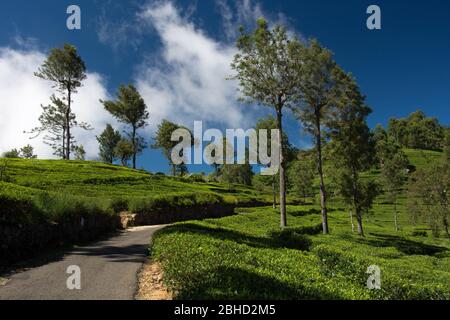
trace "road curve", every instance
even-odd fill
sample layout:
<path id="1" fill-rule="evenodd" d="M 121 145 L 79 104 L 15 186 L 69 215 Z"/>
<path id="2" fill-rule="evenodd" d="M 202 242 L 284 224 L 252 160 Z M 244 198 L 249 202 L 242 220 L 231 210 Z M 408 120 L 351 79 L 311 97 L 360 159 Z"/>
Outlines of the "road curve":
<path id="1" fill-rule="evenodd" d="M 13 274 L 0 282 L 0 300 L 119 300 L 129 300 L 133 299 L 137 289 L 137 275 L 148 254 L 148 248 L 150 240 L 154 232 L 163 226 L 146 226 L 132 228 L 106 240 L 97 242 L 86 246 L 77 247 L 65 253 L 60 259 L 35 268 Z M 67 272 L 68 266 L 79 266 L 81 273 L 81 289 L 68 290 L 67 281 L 70 276 Z"/>

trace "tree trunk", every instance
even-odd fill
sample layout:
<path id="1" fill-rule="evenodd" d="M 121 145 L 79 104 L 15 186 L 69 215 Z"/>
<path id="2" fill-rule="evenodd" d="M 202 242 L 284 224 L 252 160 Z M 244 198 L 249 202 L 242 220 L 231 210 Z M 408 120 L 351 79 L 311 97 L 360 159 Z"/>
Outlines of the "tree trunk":
<path id="1" fill-rule="evenodd" d="M 397 207 L 397 202 L 398 201 L 394 200 L 394 215 L 395 231 L 398 232 L 399 230 L 398 222 Z"/>
<path id="2" fill-rule="evenodd" d="M 136 169 L 136 155 L 137 151 L 136 140 L 136 128 L 133 124 L 132 132 L 132 136 L 133 154 L 133 160 L 132 158 L 133 164 L 133 169 Z"/>
<path id="3" fill-rule="evenodd" d="M 66 126 L 63 126 L 62 143 L 62 156 L 63 160 L 66 159 L 66 146 L 65 148 L 66 144 Z"/>
<path id="4" fill-rule="evenodd" d="M 70 124 L 71 104 L 71 90 L 72 89 L 68 88 L 68 106 L 66 112 L 66 137 L 66 160 L 70 160 L 71 141 Z"/>
<path id="5" fill-rule="evenodd" d="M 363 226 L 362 217 L 360 212 L 357 208 L 356 212 L 357 210 L 356 214 L 358 227 L 358 234 L 363 237 L 364 237 L 364 233 Z"/>
<path id="6" fill-rule="evenodd" d="M 352 231 L 353 234 L 355 230 L 355 228 L 353 220 L 353 213 L 351 209 L 350 211 L 350 219 Z"/>
<path id="7" fill-rule="evenodd" d="M 276 186 L 275 175 L 273 175 L 272 178 L 272 184 L 273 200 L 273 209 L 276 209 L 277 202 L 276 195 Z"/>
<path id="8" fill-rule="evenodd" d="M 443 221 L 444 229 L 446 233 L 446 235 L 449 239 L 450 238 L 449 229 L 449 224 L 447 218 L 444 217 Z"/>
<path id="9" fill-rule="evenodd" d="M 285 178 L 285 170 L 284 155 L 282 139 L 283 135 L 282 124 L 282 106 L 280 105 L 276 107 L 277 115 L 277 128 L 279 129 L 280 141 L 280 164 L 279 168 L 280 182 L 280 224 L 281 228 L 287 227 L 286 208 L 286 192 L 285 187 L 286 189 Z"/>
<path id="10" fill-rule="evenodd" d="M 329 232 L 327 212 L 327 208 L 326 204 L 327 198 L 326 191 L 323 174 L 323 169 L 322 148 L 320 120 L 320 115 L 318 111 L 315 113 L 316 119 L 316 141 L 317 151 L 318 167 L 318 171 L 320 179 L 320 186 L 321 204 L 322 224 L 323 230 L 323 234 L 328 234 Z"/>

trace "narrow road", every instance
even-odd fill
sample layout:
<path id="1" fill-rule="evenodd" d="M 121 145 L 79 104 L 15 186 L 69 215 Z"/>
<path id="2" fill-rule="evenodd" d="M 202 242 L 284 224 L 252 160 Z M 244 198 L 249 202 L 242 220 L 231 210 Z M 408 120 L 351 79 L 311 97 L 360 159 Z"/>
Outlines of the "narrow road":
<path id="1" fill-rule="evenodd" d="M 150 240 L 154 232 L 163 227 L 159 226 L 146 226 L 133 228 L 106 240 L 73 249 L 64 254 L 59 261 L 56 261 L 12 275 L 4 281 L 0 281 L 0 300 L 9 300 L 14 299 L 27 300 L 31 299 L 42 300 L 90 300 L 99 299 L 126 300 L 133 299 L 137 288 L 137 275 L 148 254 Z M 70 276 L 67 272 L 68 266 L 78 266 L 81 273 L 81 289 L 68 290 L 67 281 Z"/>

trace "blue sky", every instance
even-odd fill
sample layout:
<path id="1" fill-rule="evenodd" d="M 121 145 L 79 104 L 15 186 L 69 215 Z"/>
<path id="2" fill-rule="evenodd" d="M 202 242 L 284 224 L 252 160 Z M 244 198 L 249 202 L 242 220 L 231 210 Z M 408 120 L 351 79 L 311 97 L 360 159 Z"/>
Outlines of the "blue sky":
<path id="1" fill-rule="evenodd" d="M 270 109 L 241 105 L 236 102 L 233 84 L 223 79 L 229 74 L 229 58 L 233 55 L 235 34 L 239 23 L 250 27 L 256 17 L 263 15 L 272 23 L 284 23 L 290 31 L 305 38 L 314 37 L 334 52 L 337 62 L 354 75 L 374 112 L 369 119 L 369 125 L 386 124 L 390 117 L 402 117 L 420 108 L 429 115 L 438 117 L 444 125 L 450 122 L 450 2 L 445 0 L 411 1 L 372 1 L 358 0 L 336 1 L 321 0 L 311 1 L 286 0 L 282 1 L 216 0 L 158 2 L 98 0 L 89 1 L 17 0 L 0 3 L 0 70 L 7 70 L 0 77 L 0 84 L 7 82 L 0 91 L 0 108 L 3 119 L 0 143 L 0 148 L 12 147 L 12 143 L 23 143 L 22 130 L 15 132 L 10 124 L 12 117 L 7 112 L 18 108 L 30 117 L 27 125 L 33 124 L 39 113 L 39 104 L 46 102 L 43 92 L 47 92 L 37 80 L 26 77 L 50 48 L 69 42 L 77 46 L 80 54 L 86 62 L 90 76 L 74 108 L 81 118 L 99 127 L 93 132 L 80 134 L 79 141 L 90 146 L 89 156 L 95 157 L 95 133 L 102 129 L 103 123 L 111 121 L 101 109 L 97 99 L 112 97 L 120 83 L 135 83 L 142 92 L 150 109 L 151 126 L 142 133 L 150 139 L 156 124 L 164 117 L 192 127 L 193 120 L 204 120 L 206 125 L 220 128 L 251 127 L 256 117 L 269 113 Z M 153 171 L 168 171 L 166 161 L 158 150 L 148 150 L 139 159 L 139 165 Z M 79 5 L 82 12 L 82 31 L 69 31 L 66 27 L 66 8 L 71 4 Z M 366 8 L 371 4 L 379 5 L 382 12 L 382 30 L 371 31 L 366 28 Z M 292 142 L 298 146 L 307 146 L 309 141 L 295 120 L 288 116 L 285 124 Z M 205 166 L 189 168 L 194 171 L 207 170 Z M 37 146 L 45 158 L 44 147 Z M 41 143 L 35 139 L 32 144 Z"/>

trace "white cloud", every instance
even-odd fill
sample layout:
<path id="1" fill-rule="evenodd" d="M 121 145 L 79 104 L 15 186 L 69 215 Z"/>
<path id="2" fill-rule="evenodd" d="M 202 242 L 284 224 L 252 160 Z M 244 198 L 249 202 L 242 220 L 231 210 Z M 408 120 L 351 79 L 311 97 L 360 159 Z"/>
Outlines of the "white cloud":
<path id="1" fill-rule="evenodd" d="M 31 140 L 29 139 L 30 135 L 23 133 L 39 125 L 38 119 L 41 112 L 40 104 L 49 104 L 49 97 L 54 91 L 49 83 L 34 76 L 35 72 L 45 59 L 45 54 L 36 50 L 25 51 L 8 48 L 0 48 L 0 153 L 15 148 L 19 148 L 27 144 L 31 144 L 40 158 L 53 158 L 51 147 L 44 144 L 41 137 Z M 87 152 L 87 157 L 91 159 L 97 157 L 98 149 L 95 135 L 102 131 L 106 122 L 111 120 L 110 116 L 104 110 L 98 99 L 107 99 L 107 93 L 101 76 L 95 73 L 88 73 L 88 77 L 84 83 L 84 87 L 80 88 L 79 93 L 75 95 L 73 111 L 77 114 L 79 121 L 86 121 L 96 129 L 88 132 L 73 131 L 78 144 L 83 144 Z"/>
<path id="2" fill-rule="evenodd" d="M 290 27 L 289 19 L 281 12 L 271 13 L 264 10 L 259 2 L 251 0 L 234 0 L 231 4 L 229 0 L 216 0 L 216 5 L 222 18 L 223 31 L 228 41 L 235 41 L 238 35 L 238 29 L 241 25 L 245 28 L 251 29 L 255 26 L 255 22 L 260 18 L 266 19 L 270 25 L 282 24 L 288 28 L 288 33 L 292 36 L 297 35 L 301 37 L 297 32 L 293 31 Z"/>
<path id="3" fill-rule="evenodd" d="M 192 126 L 194 120 L 202 120 L 211 124 L 221 124 L 232 128 L 244 126 L 252 116 L 252 108 L 243 109 L 237 101 L 236 83 L 226 79 L 233 74 L 230 64 L 236 52 L 234 46 L 221 43 L 207 36 L 203 31 L 196 28 L 193 23 L 182 17 L 171 2 L 148 5 L 141 13 L 141 21 L 149 23 L 160 38 L 162 47 L 159 63 L 155 64 L 155 58 L 149 63 L 144 63 L 136 77 L 137 86 L 151 110 L 152 120 L 152 128 L 164 118 L 181 123 L 188 126 Z"/>

